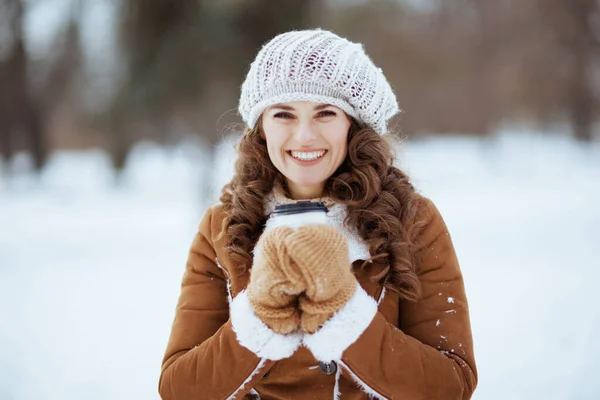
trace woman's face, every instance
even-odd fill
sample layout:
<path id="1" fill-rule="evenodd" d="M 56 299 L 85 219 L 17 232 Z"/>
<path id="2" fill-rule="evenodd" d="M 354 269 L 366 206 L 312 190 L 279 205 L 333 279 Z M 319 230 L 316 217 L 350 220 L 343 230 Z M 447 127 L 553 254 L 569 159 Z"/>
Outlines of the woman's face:
<path id="1" fill-rule="evenodd" d="M 286 178 L 288 188 L 293 199 L 307 199 L 321 196 L 325 182 L 341 164 L 346 157 L 348 132 L 351 124 L 350 120 L 343 110 L 332 105 L 303 101 L 276 104 L 266 109 L 262 115 L 262 124 L 266 139 L 269 157 L 275 166 Z"/>

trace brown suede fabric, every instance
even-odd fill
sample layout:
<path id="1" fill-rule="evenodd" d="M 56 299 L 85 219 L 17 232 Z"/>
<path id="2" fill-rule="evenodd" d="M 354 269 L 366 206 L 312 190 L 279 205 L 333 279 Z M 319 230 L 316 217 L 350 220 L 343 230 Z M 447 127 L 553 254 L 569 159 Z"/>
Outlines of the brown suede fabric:
<path id="1" fill-rule="evenodd" d="M 413 400 L 429 399 L 468 400 L 476 387 L 477 379 L 467 301 L 462 276 L 449 233 L 443 220 L 433 203 L 423 197 L 420 214 L 428 223 L 419 238 L 415 254 L 423 295 L 416 304 L 400 300 L 395 292 L 388 289 L 379 304 L 377 313 L 361 336 L 345 350 L 341 359 L 336 362 L 341 371 L 337 387 L 343 400 L 369 399 L 369 395 L 360 389 L 357 379 L 381 398 Z M 249 285 L 250 271 L 239 274 L 225 251 L 226 236 L 217 241 L 224 215 L 219 204 L 206 212 L 190 250 L 170 337 L 162 364 L 159 391 L 163 400 L 253 398 L 251 393 L 258 393 L 262 399 L 333 399 L 337 374 L 326 375 L 307 347 L 300 347 L 291 357 L 276 361 L 262 359 L 239 343 L 229 317 L 228 286 L 233 299 Z M 362 288 L 376 300 L 380 299 L 383 288 L 370 279 L 385 268 L 383 261 L 375 261 L 365 269 L 358 268 L 362 261 L 355 261 L 352 270 Z"/>

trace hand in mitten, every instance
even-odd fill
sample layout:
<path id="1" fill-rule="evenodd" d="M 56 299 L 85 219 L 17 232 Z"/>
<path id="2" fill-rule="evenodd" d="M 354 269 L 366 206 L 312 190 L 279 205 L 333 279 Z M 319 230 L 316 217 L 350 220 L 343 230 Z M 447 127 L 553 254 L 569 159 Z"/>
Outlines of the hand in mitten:
<path id="1" fill-rule="evenodd" d="M 304 225 L 287 236 L 284 240 L 289 256 L 296 264 L 303 276 L 306 283 L 306 290 L 299 300 L 299 305 L 302 312 L 301 317 L 301 328 L 308 333 L 313 333 L 336 312 L 345 305 L 353 295 L 356 289 L 357 281 L 352 271 L 352 267 L 349 260 L 347 243 L 344 235 L 332 226 L 318 224 Z"/>
<path id="2" fill-rule="evenodd" d="M 284 242 L 294 231 L 288 227 L 277 227 L 263 233 L 256 246 L 253 265 L 247 291 L 249 301 L 255 313 L 269 328 L 278 333 L 285 334 L 294 332 L 298 329 L 300 321 L 300 313 L 298 309 L 298 297 L 305 289 L 305 283 L 303 277 L 289 258 Z"/>

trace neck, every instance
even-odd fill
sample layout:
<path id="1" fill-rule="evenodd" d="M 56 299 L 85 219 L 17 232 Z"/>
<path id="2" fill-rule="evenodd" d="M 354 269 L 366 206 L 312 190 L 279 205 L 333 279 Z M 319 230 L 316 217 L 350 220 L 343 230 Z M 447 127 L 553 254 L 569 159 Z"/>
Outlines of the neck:
<path id="1" fill-rule="evenodd" d="M 309 186 L 300 186 L 288 181 L 288 189 L 291 199 L 296 200 L 304 200 L 317 198 L 322 197 L 323 193 L 323 185 Z"/>

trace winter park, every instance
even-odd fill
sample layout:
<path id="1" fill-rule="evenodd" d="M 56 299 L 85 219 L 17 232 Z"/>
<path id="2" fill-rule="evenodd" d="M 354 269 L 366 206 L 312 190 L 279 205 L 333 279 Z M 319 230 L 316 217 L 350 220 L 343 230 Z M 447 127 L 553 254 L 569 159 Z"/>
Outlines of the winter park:
<path id="1" fill-rule="evenodd" d="M 600 354 L 600 315 L 595 300 L 600 272 L 600 163 L 598 2 L 583 0 L 569 2 L 529 0 L 521 9 L 499 7 L 494 1 L 471 2 L 454 0 L 443 6 L 433 1 L 288 1 L 228 1 L 215 5 L 153 5 L 137 0 L 114 2 L 0 0 L 0 389 L 1 400 L 68 399 L 158 399 L 162 363 L 172 330 L 191 245 L 208 208 L 218 203 L 222 187 L 232 180 L 244 123 L 237 113 L 242 82 L 260 46 L 283 31 L 323 27 L 360 44 L 389 80 L 402 112 L 387 123 L 403 139 L 394 145 L 395 166 L 408 175 L 417 193 L 432 200 L 446 223 L 463 276 L 478 377 L 473 400 L 590 400 L 600 398 L 595 361 Z M 343 399 L 353 379 L 342 372 L 326 376 L 317 369 L 314 373 Z M 235 378 L 233 362 L 215 360 L 210 369 L 218 374 L 210 383 Z M 275 364 L 271 377 L 252 387 L 263 398 L 277 398 L 267 382 L 281 373 Z M 285 126 L 303 126 L 301 108 L 286 113 Z M 394 364 L 398 370 L 425 367 L 410 365 L 407 353 Z M 425 329 L 437 335 L 445 325 L 434 318 Z M 317 160 L 299 161 L 301 168 L 319 168 Z M 326 122 L 331 121 L 339 107 L 330 107 Z M 450 308 L 456 298 L 444 296 Z"/>

